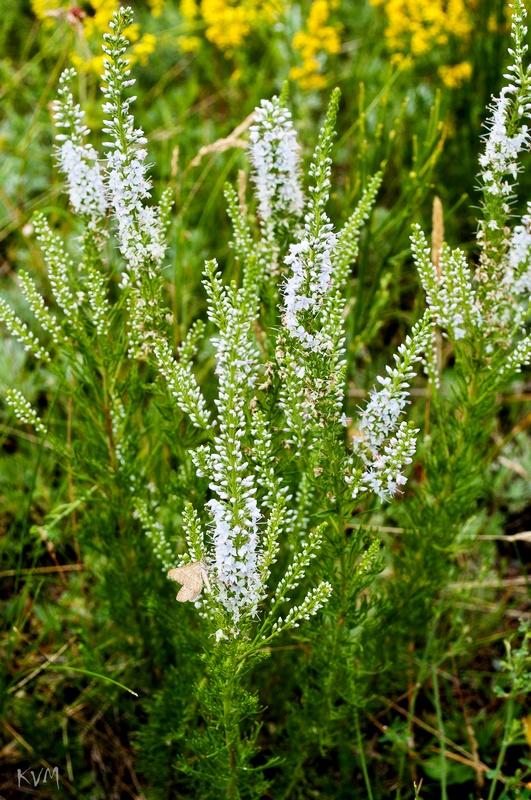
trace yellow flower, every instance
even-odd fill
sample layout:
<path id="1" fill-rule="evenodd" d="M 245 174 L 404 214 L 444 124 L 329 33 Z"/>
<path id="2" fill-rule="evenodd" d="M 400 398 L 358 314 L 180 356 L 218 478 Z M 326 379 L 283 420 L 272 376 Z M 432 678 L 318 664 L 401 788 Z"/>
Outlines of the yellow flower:
<path id="1" fill-rule="evenodd" d="M 77 34 L 77 48 L 70 53 L 70 59 L 77 69 L 102 75 L 104 68 L 102 49 L 102 34 L 108 30 L 109 23 L 119 7 L 119 0 L 90 0 L 91 12 L 87 13 L 74 4 L 72 0 L 32 0 L 32 7 L 36 17 L 52 24 L 69 24 L 75 27 Z M 132 64 L 137 62 L 144 66 L 157 45 L 154 34 L 145 34 L 141 36 L 140 26 L 135 22 L 124 31 L 124 35 L 133 45 L 128 55 Z M 162 7 L 160 0 L 152 0 L 152 8 Z"/>
<path id="2" fill-rule="evenodd" d="M 323 75 L 318 73 L 319 63 L 312 59 L 307 59 L 301 67 L 295 66 L 291 68 L 289 75 L 290 79 L 296 80 L 303 89 L 310 90 L 320 89 L 326 87 L 326 81 Z"/>
<path id="3" fill-rule="evenodd" d="M 124 29 L 123 34 L 126 39 L 131 43 L 137 42 L 140 37 L 140 25 L 137 23 L 132 23 L 131 25 Z"/>
<path id="4" fill-rule="evenodd" d="M 97 39 L 97 49 L 101 47 L 101 34 L 108 30 L 109 23 L 112 19 L 114 12 L 118 10 L 119 6 L 118 0 L 90 0 L 90 13 L 86 12 L 82 7 L 78 6 L 70 0 L 32 0 L 32 9 L 36 17 L 42 20 L 47 27 L 58 23 L 62 24 L 67 23 L 75 27 L 82 36 L 82 45 L 86 51 L 90 40 Z M 83 61 L 91 60 L 90 52 Z"/>
<path id="5" fill-rule="evenodd" d="M 56 11 L 62 4 L 56 0 L 31 0 L 31 4 L 32 10 L 36 18 L 40 20 L 46 20 L 50 11 Z"/>
<path id="6" fill-rule="evenodd" d="M 102 75 L 104 71 L 104 55 L 86 56 L 82 56 L 73 50 L 70 54 L 70 59 L 76 70 L 87 73 L 91 73 L 97 75 Z"/>
<path id="7" fill-rule="evenodd" d="M 195 0 L 181 0 L 179 8 L 182 15 L 187 21 L 192 21 L 196 19 L 199 15 L 199 8 Z"/>
<path id="8" fill-rule="evenodd" d="M 146 33 L 131 47 L 131 52 L 130 59 L 132 63 L 138 63 L 142 66 L 146 66 L 149 61 L 149 55 L 154 52 L 156 45 L 156 37 L 150 33 Z"/>
<path id="9" fill-rule="evenodd" d="M 306 30 L 299 31 L 294 35 L 292 43 L 294 50 L 299 51 L 302 58 L 302 66 L 294 66 L 290 72 L 290 78 L 297 81 L 303 89 L 316 89 L 323 88 L 327 82 L 321 72 L 321 68 L 326 56 L 336 54 L 340 51 L 341 43 L 338 26 L 328 25 L 331 10 L 339 5 L 337 0 L 314 0 L 306 24 Z"/>
<path id="10" fill-rule="evenodd" d="M 89 39 L 94 36 L 99 35 L 107 31 L 114 14 L 119 8 L 118 0 L 91 0 L 90 4 L 94 13 L 85 17 L 83 21 L 83 27 L 86 38 Z"/>
<path id="11" fill-rule="evenodd" d="M 148 5 L 150 9 L 152 16 L 157 17 L 161 17 L 165 4 L 165 0 L 147 0 Z"/>
<path id="12" fill-rule="evenodd" d="M 135 24 L 128 28 L 126 34 L 129 41 L 133 43 L 126 55 L 131 65 L 137 63 L 144 67 L 148 62 L 150 54 L 154 52 L 156 45 L 156 38 L 153 34 L 149 33 L 140 36 L 139 26 Z M 77 69 L 93 74 L 102 75 L 104 71 L 104 58 L 103 54 L 90 57 L 83 57 L 73 51 L 70 56 L 72 62 Z"/>
<path id="13" fill-rule="evenodd" d="M 222 51 L 231 51 L 239 47 L 251 29 L 249 12 L 247 8 L 242 5 L 234 5 L 226 0 L 202 0 L 201 11 L 203 18 L 207 25 L 205 36 Z"/>
<path id="14" fill-rule="evenodd" d="M 449 88 L 460 88 L 465 82 L 469 81 L 472 75 L 472 65 L 466 61 L 459 64 L 453 65 L 440 66 L 438 69 L 438 73 L 444 85 Z"/>
<path id="15" fill-rule="evenodd" d="M 262 25 L 274 22 L 281 7 L 279 0 L 202 0 L 200 8 L 201 14 L 206 26 L 205 37 L 228 56 L 241 46 L 248 35 Z M 183 4 L 193 2 L 193 0 L 181 0 L 181 10 L 184 16 Z"/>
<path id="16" fill-rule="evenodd" d="M 384 9 L 387 20 L 385 35 L 390 50 L 395 54 L 394 61 L 400 61 L 399 56 L 408 54 L 417 59 L 427 55 L 436 47 L 446 47 L 453 38 L 459 40 L 464 51 L 469 46 L 473 31 L 473 20 L 471 12 L 477 7 L 478 0 L 369 0 L 373 6 Z M 444 84 L 449 87 L 458 87 L 471 77 L 471 65 L 465 61 L 460 64 L 444 66 L 439 69 L 439 74 Z"/>
<path id="17" fill-rule="evenodd" d="M 196 36 L 178 36 L 177 39 L 177 43 L 179 48 L 182 53 L 195 53 L 200 49 L 201 45 L 201 39 Z"/>

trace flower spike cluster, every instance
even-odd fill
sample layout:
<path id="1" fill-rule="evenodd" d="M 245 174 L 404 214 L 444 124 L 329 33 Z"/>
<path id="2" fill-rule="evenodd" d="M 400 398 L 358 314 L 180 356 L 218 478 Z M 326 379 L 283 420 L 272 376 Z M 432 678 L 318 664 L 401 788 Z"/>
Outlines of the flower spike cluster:
<path id="1" fill-rule="evenodd" d="M 472 275 L 463 252 L 443 246 L 439 254 L 438 266 L 433 263 L 427 241 L 419 226 L 413 226 L 412 241 L 413 254 L 433 318 L 454 344 L 458 358 L 466 358 L 466 352 L 483 352 L 491 363 L 494 356 L 497 375 L 506 375 L 505 351 L 521 331 L 529 312 L 531 289 L 530 257 L 531 251 L 531 205 L 511 233 L 510 213 L 519 174 L 522 168 L 520 161 L 522 152 L 531 148 L 531 130 L 527 122 L 531 113 L 531 65 L 524 66 L 524 57 L 529 47 L 523 42 L 528 31 L 525 22 L 527 12 L 521 0 L 514 0 L 511 33 L 513 42 L 509 53 L 512 59 L 505 76 L 508 82 L 491 104 L 491 115 L 486 124 L 488 131 L 484 138 L 485 146 L 480 158 L 479 178 L 483 195 L 482 214 L 478 227 L 477 239 L 480 250 L 479 264 L 476 274 Z M 527 348 L 520 343 L 510 358 L 513 370 L 527 362 Z"/>
<path id="2" fill-rule="evenodd" d="M 18 389 L 12 389 L 7 391 L 5 399 L 7 403 L 13 411 L 16 417 L 20 422 L 31 425 L 38 433 L 45 434 L 48 430 L 31 404 Z"/>
<path id="3" fill-rule="evenodd" d="M 240 199 L 232 189 L 225 191 L 235 232 L 234 248 L 242 266 L 242 286 L 223 284 L 214 261 L 207 264 L 205 276 L 208 316 L 217 333 L 209 340 L 214 349 L 218 391 L 213 414 L 194 376 L 193 362 L 206 326 L 197 321 L 175 354 L 163 335 L 160 267 L 170 206 L 167 194 L 158 206 L 148 206 L 151 193 L 144 133 L 135 124 L 125 92 L 133 84 L 124 55 L 128 44 L 122 32 L 132 22 L 130 9 L 117 11 L 105 39 L 104 110 L 107 155 L 104 170 L 95 151 L 87 144 L 83 113 L 70 94 L 71 70 L 63 75 L 56 110 L 59 166 L 66 176 L 72 209 L 85 223 L 82 270 L 78 269 L 41 214 L 35 221 L 61 320 L 49 312 L 28 276 L 21 281 L 31 308 L 54 344 L 66 347 L 79 340 L 90 345 L 108 336 L 114 324 L 112 303 L 107 296 L 101 249 L 107 216 L 115 219 L 118 248 L 126 264 L 122 280 L 127 339 L 121 355 L 148 359 L 166 381 L 173 404 L 188 417 L 200 442 L 191 453 L 186 466 L 207 479 L 202 509 L 180 508 L 188 552 L 183 563 L 203 569 L 210 589 L 201 604 L 216 616 L 218 641 L 246 629 L 267 595 L 267 585 L 284 540 L 290 544 L 289 562 L 271 595 L 270 613 L 263 618 L 259 638 L 266 641 L 316 613 L 332 594 L 327 580 L 310 587 L 280 617 L 280 608 L 303 583 L 307 568 L 322 547 L 326 525 L 312 526 L 315 511 L 314 480 L 320 476 L 327 454 L 333 454 L 326 503 L 335 501 L 334 492 L 354 500 L 361 491 L 372 491 L 387 500 L 405 483 L 404 471 L 415 449 L 414 430 L 402 420 L 414 367 L 426 345 L 428 322 L 421 322 L 397 353 L 395 365 L 373 393 L 360 421 L 352 453 L 345 453 L 343 404 L 346 373 L 345 290 L 358 249 L 361 229 L 373 206 L 381 180 L 380 173 L 369 180 L 358 206 L 340 231 L 336 231 L 326 212 L 331 186 L 331 153 L 340 92 L 334 91 L 309 170 L 311 185 L 305 202 L 301 181 L 296 133 L 282 97 L 262 102 L 250 133 L 250 152 L 262 234 L 257 244 Z M 159 504 L 139 496 L 141 482 L 129 467 L 136 461 L 137 443 L 126 404 L 126 387 L 108 389 L 106 410 L 114 474 L 127 482 L 137 514 L 166 570 L 172 561 L 172 548 L 157 517 Z M 29 350 L 53 364 L 53 359 L 26 327 L 2 306 L 0 311 Z M 9 402 L 19 417 L 44 434 L 45 426 L 22 396 L 12 392 Z M 298 458 L 305 464 L 297 478 L 285 481 L 277 462 Z M 263 316 L 279 314 L 267 331 L 262 316 L 262 288 L 271 301 Z M 278 287 L 272 284 L 283 256 L 285 270 Z M 187 598 L 197 600 L 201 587 Z"/>
<path id="4" fill-rule="evenodd" d="M 279 403 L 285 415 L 285 431 L 288 435 L 287 442 L 311 451 L 323 440 L 323 435 L 336 437 L 343 413 L 345 373 L 345 331 L 344 327 L 345 291 L 352 263 L 356 259 L 362 225 L 370 214 L 382 177 L 380 172 L 370 180 L 354 212 L 337 234 L 325 211 L 331 184 L 331 149 L 340 94 L 336 91 L 332 95 L 327 115 L 321 131 L 309 173 L 312 179 L 303 230 L 297 241 L 290 246 L 284 261 L 289 270 L 281 290 L 284 302 L 281 311 L 284 330 L 280 338 L 277 353 L 282 384 Z"/>
<path id="5" fill-rule="evenodd" d="M 452 250 L 444 245 L 439 255 L 438 269 L 433 262 L 429 245 L 419 225 L 414 225 L 411 238 L 413 255 L 426 295 L 428 305 L 438 325 L 446 331 L 454 342 L 480 333 L 484 323 L 477 300 L 476 293 L 472 283 L 472 277 L 464 253 L 459 250 Z"/>
<path id="6" fill-rule="evenodd" d="M 357 431 L 353 438 L 352 449 L 355 457 L 350 462 L 352 471 L 357 459 L 361 459 L 362 469 L 353 473 L 349 470 L 345 480 L 352 488 L 352 496 L 356 498 L 361 491 L 372 491 L 383 500 L 389 500 L 406 481 L 404 474 L 405 468 L 412 460 L 416 447 L 416 430 L 409 424 L 400 420 L 409 401 L 409 385 L 416 373 L 412 365 L 421 360 L 421 355 L 430 345 L 430 321 L 427 315 L 413 329 L 395 355 L 395 366 L 386 368 L 387 376 L 377 378 L 381 388 L 371 390 L 369 402 L 361 413 Z"/>
<path id="7" fill-rule="evenodd" d="M 56 127 L 66 132 L 56 134 L 56 140 L 60 143 L 57 149 L 56 156 L 61 171 L 66 177 L 72 210 L 87 220 L 90 229 L 94 229 L 99 221 L 105 217 L 107 209 L 107 197 L 97 151 L 90 144 L 84 144 L 84 139 L 90 130 L 83 124 L 84 114 L 79 105 L 75 103 L 69 86 L 76 74 L 74 70 L 70 69 L 64 72 L 60 78 L 58 94 L 60 99 L 54 103 L 55 123 Z"/>
<path id="8" fill-rule="evenodd" d="M 159 208 L 146 206 L 145 201 L 151 196 L 151 183 L 147 176 L 147 152 L 143 147 L 147 141 L 141 128 L 135 128 L 134 118 L 129 112 L 130 105 L 136 98 L 125 98 L 124 91 L 136 82 L 129 78 L 128 60 L 123 58 L 128 42 L 121 32 L 131 23 L 132 13 L 130 9 L 121 9 L 110 24 L 111 33 L 104 34 L 105 67 L 103 93 L 106 100 L 102 108 L 107 117 L 103 129 L 111 138 L 103 144 L 110 148 L 106 173 L 109 200 L 117 222 L 117 231 L 120 249 L 126 261 L 126 274 L 123 283 L 137 280 L 138 268 L 145 267 L 150 271 L 161 263 L 165 252 L 165 227 Z"/>
<path id="9" fill-rule="evenodd" d="M 511 245 L 508 225 L 516 180 L 521 169 L 520 159 L 522 152 L 529 149 L 531 144 L 531 133 L 528 123 L 531 110 L 531 65 L 524 66 L 524 58 L 529 46 L 525 42 L 528 27 L 524 24 L 527 14 L 522 0 L 514 0 L 511 29 L 512 47 L 509 51 L 511 59 L 505 76 L 508 82 L 491 106 L 492 114 L 486 125 L 488 132 L 485 136 L 485 149 L 480 158 L 480 180 L 483 193 L 483 214 L 478 227 L 477 240 L 480 247 L 480 261 L 476 276 L 478 281 L 478 295 L 489 330 L 510 327 L 513 303 L 512 293 L 505 279 L 508 249 Z"/>
<path id="10" fill-rule="evenodd" d="M 219 333 L 215 340 L 219 393 L 217 401 L 219 429 L 212 446 L 201 454 L 210 478 L 210 490 L 216 495 L 206 504 L 212 519 L 211 537 L 213 550 L 210 562 L 216 583 L 218 599 L 232 618 L 233 624 L 237 624 L 243 614 L 254 615 L 263 592 L 259 566 L 261 512 L 256 501 L 256 479 L 242 449 L 242 444 L 247 435 L 246 406 L 249 402 L 257 375 L 257 361 L 256 346 L 252 338 L 252 322 L 258 315 L 258 299 L 256 288 L 249 294 L 243 289 L 231 294 L 222 284 L 216 273 L 216 263 L 207 264 L 205 287 L 209 298 L 209 317 L 218 325 Z"/>
<path id="11" fill-rule="evenodd" d="M 271 100 L 263 100 L 255 112 L 255 123 L 250 129 L 250 159 L 253 169 L 253 175 L 259 207 L 259 215 L 265 225 L 271 224 L 289 228 L 291 218 L 297 218 L 302 214 L 304 200 L 300 180 L 300 150 L 289 110 L 284 107 L 278 97 L 274 96 Z"/>
<path id="12" fill-rule="evenodd" d="M 335 132 L 334 126 L 339 102 L 339 92 L 335 91 L 332 97 L 310 170 L 310 176 L 316 180 L 311 188 L 309 206 L 304 218 L 304 231 L 300 241 L 291 245 L 284 261 L 289 268 L 288 276 L 282 291 L 284 300 L 283 313 L 283 323 L 292 338 L 297 339 L 305 350 L 324 350 L 329 345 L 319 330 L 319 316 L 324 300 L 332 286 L 332 258 L 338 241 L 332 225 L 324 210 L 329 195 L 331 166 L 330 151 Z"/>

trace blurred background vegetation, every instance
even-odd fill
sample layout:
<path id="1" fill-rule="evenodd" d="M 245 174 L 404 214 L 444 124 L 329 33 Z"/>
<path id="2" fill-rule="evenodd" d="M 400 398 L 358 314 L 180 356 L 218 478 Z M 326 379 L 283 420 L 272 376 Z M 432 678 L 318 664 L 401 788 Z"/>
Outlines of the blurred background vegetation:
<path id="1" fill-rule="evenodd" d="M 434 195 L 441 197 L 447 242 L 464 246 L 473 260 L 477 161 L 487 104 L 501 88 L 508 44 L 508 6 L 501 0 L 155 0 L 132 3 L 136 21 L 129 33 L 138 99 L 135 117 L 147 134 L 155 196 L 169 183 L 176 197 L 166 272 L 168 291 L 182 335 L 205 308 L 200 284 L 204 259 L 216 257 L 230 278 L 235 270 L 222 185 L 228 180 L 249 184 L 244 134 L 254 107 L 289 81 L 291 106 L 307 160 L 333 86 L 342 90 L 330 217 L 338 224 L 345 220 L 372 174 L 384 165 L 384 184 L 363 238 L 349 314 L 349 339 L 352 356 L 351 413 L 422 309 L 424 303 L 409 252 L 410 225 L 417 219 L 429 232 Z M 150 545 L 136 520 L 118 540 L 107 535 L 119 523 L 112 510 L 84 522 L 82 497 L 72 503 L 68 476 L 28 429 L 15 428 L 7 409 L 0 428 L 0 601 L 4 626 L 1 643 L 0 794 L 17 798 L 16 768 L 60 765 L 61 788 L 39 786 L 40 797 L 186 797 L 173 769 L 180 740 L 169 724 L 171 716 L 194 717 L 186 691 L 201 658 L 188 631 L 174 629 L 173 589 L 154 565 Z M 366 647 L 368 681 L 359 690 L 360 725 L 372 767 L 376 797 L 414 797 L 413 781 L 425 780 L 422 798 L 442 798 L 437 713 L 444 706 L 447 738 L 496 761 L 503 709 L 490 690 L 506 638 L 528 606 L 525 576 L 530 545 L 483 539 L 473 559 L 499 567 L 505 581 L 502 596 L 496 581 L 472 602 L 464 582 L 459 596 L 442 600 L 418 655 L 413 641 L 427 621 L 418 602 L 399 595 L 412 562 L 400 555 L 409 548 L 420 575 L 425 564 L 441 571 L 426 541 L 397 539 L 394 545 L 397 595 L 381 607 L 385 625 L 373 626 Z M 97 143 L 102 119 L 99 87 L 102 35 L 119 4 L 113 0 L 8 0 L 0 16 L 0 289 L 23 318 L 27 318 L 16 284 L 17 271 L 25 266 L 42 285 L 45 265 L 33 239 L 32 215 L 38 208 L 73 242 L 76 235 L 53 161 L 52 103 L 62 69 L 73 64 L 79 72 L 79 95 Z M 296 691 L 311 698 L 315 677 L 287 650 L 274 656 L 293 674 L 293 683 L 256 686 L 265 705 L 262 748 L 284 753 L 285 762 L 274 798 L 364 798 L 358 745 L 341 738 L 343 710 L 298 705 Z M 524 379 L 504 401 L 492 435 L 502 457 L 487 480 L 488 502 L 475 528 L 487 537 L 529 530 L 531 451 L 527 437 L 529 393 Z M 10 339 L 0 346 L 0 394 L 15 385 L 45 413 L 51 379 Z M 470 798 L 482 783 L 481 768 L 456 750 L 443 778 L 453 798 Z M 406 500 L 372 514 L 385 540 L 416 512 Z M 529 758 L 531 726 L 523 722 L 513 761 Z M 370 659 L 383 647 L 389 654 L 389 673 L 374 677 Z M 322 733 L 310 744 L 303 738 L 315 712 L 321 714 Z M 414 713 L 410 693 L 429 680 Z M 101 681 L 101 675 L 136 689 L 138 700 L 115 683 Z M 442 691 L 433 676 L 434 665 L 448 678 Z M 505 797 L 531 797 L 522 783 Z M 529 178 L 521 179 L 521 203 L 529 196 Z M 471 605 L 476 628 L 473 646 L 469 640 Z M 421 483 L 423 466 L 419 459 L 412 478 Z M 423 425 L 424 406 L 418 406 L 419 427 Z M 63 667 L 62 653 L 68 652 L 70 668 Z M 524 698 L 519 719 L 528 720 Z"/>

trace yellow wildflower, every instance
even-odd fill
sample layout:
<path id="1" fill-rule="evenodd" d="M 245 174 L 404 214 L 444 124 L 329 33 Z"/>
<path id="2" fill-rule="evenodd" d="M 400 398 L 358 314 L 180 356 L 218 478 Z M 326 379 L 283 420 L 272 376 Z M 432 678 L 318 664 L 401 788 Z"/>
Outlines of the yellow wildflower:
<path id="1" fill-rule="evenodd" d="M 164 9 L 165 0 L 147 0 L 148 5 L 150 9 L 151 14 L 155 17 L 160 17 Z"/>
<path id="2" fill-rule="evenodd" d="M 177 39 L 177 44 L 179 48 L 182 53 L 195 53 L 200 49 L 201 45 L 201 39 L 196 36 L 178 36 Z"/>
<path id="3" fill-rule="evenodd" d="M 140 25 L 137 23 L 132 23 L 131 25 L 124 29 L 123 34 L 126 39 L 131 43 L 137 42 L 140 37 Z"/>
<path id="4" fill-rule="evenodd" d="M 32 10 L 34 14 L 37 18 L 41 20 L 45 19 L 48 12 L 57 8 L 57 2 L 54 2 L 54 0 L 31 0 L 31 4 Z"/>
<path id="5" fill-rule="evenodd" d="M 370 0 L 373 6 L 382 8 L 385 12 L 387 20 L 385 35 L 389 48 L 394 53 L 393 62 L 402 63 L 407 53 L 415 60 L 430 54 L 434 47 L 444 47 L 450 44 L 452 39 L 459 41 L 462 49 L 466 51 L 473 33 L 473 22 L 471 11 L 477 7 L 477 0 Z M 439 69 L 439 75 L 447 87 L 458 87 L 471 77 L 471 66 L 466 60 L 459 64 L 444 66 Z"/>
<path id="6" fill-rule="evenodd" d="M 106 31 L 115 11 L 119 8 L 119 0 L 92 0 L 85 8 L 70 0 L 31 0 L 32 9 L 38 19 L 45 20 L 66 20 L 69 24 L 82 26 L 86 37 L 90 37 L 96 33 L 100 34 Z"/>
<path id="7" fill-rule="evenodd" d="M 120 5 L 119 0 L 91 0 L 89 12 L 69 0 L 32 0 L 32 8 L 36 17 L 52 24 L 62 21 L 74 27 L 77 33 L 77 48 L 70 53 L 70 59 L 77 69 L 102 75 L 104 68 L 104 57 L 102 53 L 102 34 L 108 30 L 109 23 Z M 136 61 L 144 66 L 156 45 L 156 40 L 153 34 L 141 34 L 139 25 L 135 22 L 124 31 L 124 35 L 133 45 L 127 56 L 133 65 Z M 158 0 L 152 0 L 153 10 Z"/>
<path id="8" fill-rule="evenodd" d="M 292 44 L 294 49 L 300 52 L 302 59 L 302 66 L 294 66 L 290 72 L 290 78 L 297 81 L 303 89 L 318 89 L 326 86 L 326 81 L 321 72 L 322 64 L 327 54 L 338 54 L 341 44 L 338 26 L 328 25 L 331 10 L 339 5 L 337 0 L 314 0 L 306 23 L 306 29 L 299 31 L 294 35 Z"/>
<path id="9" fill-rule="evenodd" d="M 49 14 L 55 12 L 61 4 L 56 1 L 58 0 L 31 0 L 31 6 L 33 13 L 37 19 L 45 22 L 48 26 L 54 24 Z"/>
<path id="10" fill-rule="evenodd" d="M 83 26 L 84 34 L 87 39 L 100 35 L 107 31 L 114 14 L 119 9 L 119 4 L 118 0 L 91 0 L 90 4 L 92 9 L 93 13 L 87 14 L 83 20 Z"/>
<path id="11" fill-rule="evenodd" d="M 73 51 L 70 54 L 70 59 L 76 70 L 99 75 L 102 75 L 104 71 L 104 55 L 91 56 L 80 56 L 77 52 Z"/>
<path id="12" fill-rule="evenodd" d="M 132 46 L 129 57 L 132 63 L 137 63 L 145 67 L 149 61 L 149 56 L 154 52 L 156 45 L 156 37 L 150 33 L 146 33 Z"/>
<path id="13" fill-rule="evenodd" d="M 465 82 L 469 81 L 472 75 L 472 65 L 468 62 L 465 61 L 455 65 L 443 65 L 438 68 L 438 73 L 444 85 L 449 88 L 460 88 Z"/>
<path id="14" fill-rule="evenodd" d="M 222 51 L 231 51 L 239 47 L 251 29 L 250 17 L 247 8 L 240 4 L 235 5 L 226 0 L 203 0 L 201 7 L 202 15 L 207 25 L 205 36 Z"/>
<path id="15" fill-rule="evenodd" d="M 247 36 L 263 24 L 270 24 L 275 21 L 281 6 L 280 0 L 202 0 L 200 8 L 202 17 L 207 26 L 205 33 L 207 39 L 228 56 L 241 46 Z M 191 12 L 193 0 L 181 0 L 181 10 L 184 16 L 191 19 L 187 14 Z"/>
<path id="16" fill-rule="evenodd" d="M 192 21 L 196 19 L 199 15 L 199 8 L 195 0 L 181 0 L 179 8 L 182 15 L 187 21 Z"/>

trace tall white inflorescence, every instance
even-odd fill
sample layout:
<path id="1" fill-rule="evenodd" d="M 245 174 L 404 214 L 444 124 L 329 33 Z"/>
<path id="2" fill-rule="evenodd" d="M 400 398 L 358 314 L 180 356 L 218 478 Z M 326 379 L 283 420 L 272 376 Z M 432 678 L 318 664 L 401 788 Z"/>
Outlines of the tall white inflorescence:
<path id="1" fill-rule="evenodd" d="M 282 106 L 278 97 L 274 97 L 270 100 L 263 100 L 256 110 L 255 123 L 250 130 L 250 158 L 253 169 L 253 175 L 259 207 L 259 214 L 262 222 L 267 223 L 272 220 L 278 224 L 289 226 L 289 217 L 298 217 L 302 213 L 304 200 L 300 182 L 300 150 L 290 112 Z"/>
<path id="2" fill-rule="evenodd" d="M 75 104 L 69 86 L 75 75 L 74 70 L 65 70 L 60 79 L 59 100 L 54 103 L 54 121 L 57 128 L 64 131 L 56 135 L 57 144 L 56 157 L 60 170 L 66 177 L 70 201 L 73 211 L 86 219 L 90 228 L 94 228 L 98 221 L 105 217 L 107 208 L 106 192 L 97 152 L 91 145 L 83 143 L 84 138 L 90 131 L 84 124 L 84 113 L 78 104 Z"/>
<path id="3" fill-rule="evenodd" d="M 513 0 L 512 7 L 510 62 L 504 76 L 508 82 L 491 104 L 491 115 L 486 124 L 488 131 L 484 138 L 485 146 L 479 160 L 480 170 L 479 176 L 483 192 L 483 213 L 478 225 L 477 240 L 480 247 L 480 259 L 476 274 L 478 299 L 487 331 L 492 334 L 500 341 L 506 341 L 506 333 L 512 328 L 514 303 L 512 290 L 507 280 L 510 275 L 511 268 L 507 261 L 511 244 L 509 231 L 511 206 L 515 198 L 515 188 L 522 165 L 520 161 L 521 153 L 531 147 L 531 132 L 527 123 L 531 113 L 531 67 L 523 63 L 528 47 L 526 43 L 527 29 L 524 23 L 527 13 L 522 0 Z"/>
<path id="4" fill-rule="evenodd" d="M 111 139 L 103 144 L 111 149 L 108 154 L 107 181 L 109 200 L 117 222 L 117 232 L 120 250 L 126 261 L 126 273 L 122 283 L 138 280 L 138 270 L 142 267 L 149 268 L 159 266 L 165 254 L 164 227 L 161 221 L 159 208 L 146 206 L 144 202 L 151 197 L 151 183 L 147 175 L 147 152 L 143 147 L 147 141 L 141 128 L 135 128 L 134 118 L 128 110 L 135 97 L 126 98 L 124 92 L 136 82 L 129 78 L 128 60 L 123 58 L 128 42 L 120 32 L 132 21 L 131 9 L 121 9 L 110 24 L 112 34 L 104 34 L 105 69 L 103 79 L 105 84 L 102 89 L 106 101 L 103 105 L 103 111 L 106 116 L 103 130 Z"/>
<path id="5" fill-rule="evenodd" d="M 511 136 L 508 131 L 508 121 L 510 108 L 515 99 L 514 95 L 518 89 L 516 85 L 510 84 L 502 89 L 500 96 L 493 101 L 492 108 L 492 115 L 487 122 L 488 133 L 485 137 L 485 149 L 478 159 L 482 169 L 480 176 L 487 193 L 494 195 L 511 196 L 513 187 L 508 180 L 500 180 L 501 177 L 510 176 L 515 181 L 521 168 L 519 160 L 520 153 L 529 147 L 530 139 L 530 134 L 528 126 L 524 124 Z"/>
<path id="6" fill-rule="evenodd" d="M 516 225 L 511 236 L 508 257 L 508 266 L 505 277 L 505 282 L 511 287 L 514 298 L 518 300 L 525 298 L 528 304 L 531 297 L 531 203 L 527 204 L 527 212 L 522 218 L 520 224 Z M 524 315 L 528 309 L 523 308 Z"/>
<path id="7" fill-rule="evenodd" d="M 361 461 L 364 468 L 346 481 L 353 486 L 353 498 L 363 491 L 372 491 L 383 500 L 388 500 L 406 483 L 405 468 L 411 462 L 416 449 L 415 429 L 400 419 L 409 401 L 410 382 L 415 376 L 414 364 L 419 361 L 429 345 L 430 324 L 428 315 L 413 327 L 411 335 L 406 336 L 406 341 L 398 347 L 394 368 L 387 367 L 387 376 L 378 378 L 381 388 L 371 390 L 369 402 L 361 414 L 357 434 L 353 437 L 352 450 Z"/>
<path id="8" fill-rule="evenodd" d="M 317 316 L 332 285 L 332 256 L 337 243 L 337 237 L 331 225 L 323 212 L 321 226 L 316 234 L 313 233 L 310 225 L 305 222 L 305 234 L 300 242 L 290 245 L 289 251 L 284 260 L 285 264 L 290 267 L 290 274 L 283 288 L 284 304 L 283 323 L 293 338 L 298 339 L 304 348 L 316 350 L 326 348 L 327 341 L 320 331 L 308 331 L 308 324 L 304 322 Z"/>
<path id="9" fill-rule="evenodd" d="M 219 334 L 213 341 L 216 348 L 216 373 L 219 383 L 219 394 L 216 400 L 219 429 L 211 446 L 203 449 L 196 460 L 196 469 L 210 477 L 209 487 L 215 496 L 207 505 L 213 521 L 211 532 L 213 553 L 210 563 L 214 573 L 219 599 L 236 625 L 242 616 L 255 614 L 264 590 L 260 572 L 261 552 L 259 524 L 264 520 L 255 498 L 257 491 L 256 474 L 248 456 L 244 452 L 242 443 L 248 436 L 247 411 L 257 375 L 257 352 L 253 323 L 259 313 L 257 287 L 243 288 L 233 294 L 224 287 L 215 272 L 215 264 L 207 266 L 206 290 L 209 296 L 209 318 L 219 327 Z"/>

